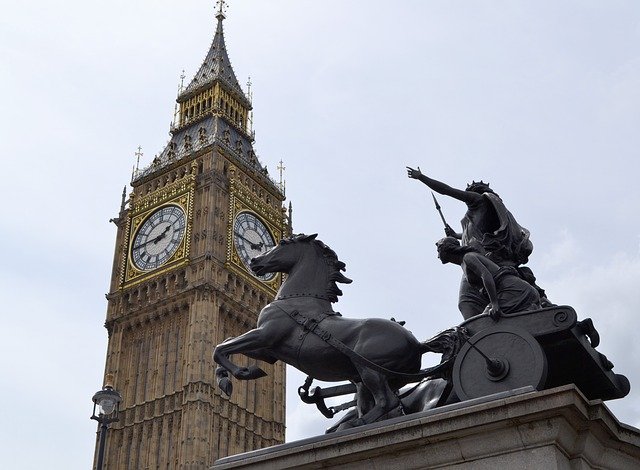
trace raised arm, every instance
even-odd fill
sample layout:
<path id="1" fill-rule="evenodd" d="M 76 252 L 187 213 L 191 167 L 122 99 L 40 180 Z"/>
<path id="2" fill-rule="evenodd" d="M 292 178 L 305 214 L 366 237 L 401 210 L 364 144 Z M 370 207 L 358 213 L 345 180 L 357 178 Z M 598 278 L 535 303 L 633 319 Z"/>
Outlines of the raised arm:
<path id="1" fill-rule="evenodd" d="M 476 204 L 482 199 L 481 195 L 477 193 L 457 189 L 451 187 L 444 183 L 428 177 L 421 172 L 419 167 L 415 169 L 407 167 L 408 178 L 416 179 L 422 182 L 430 188 L 440 194 L 455 198 L 469 205 Z"/>

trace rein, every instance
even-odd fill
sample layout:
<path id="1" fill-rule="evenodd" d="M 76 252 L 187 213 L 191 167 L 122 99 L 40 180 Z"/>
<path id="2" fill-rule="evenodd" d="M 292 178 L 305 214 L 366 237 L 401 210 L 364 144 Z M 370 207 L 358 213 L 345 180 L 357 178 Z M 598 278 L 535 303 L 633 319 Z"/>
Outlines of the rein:
<path id="1" fill-rule="evenodd" d="M 277 300 L 283 300 L 291 298 L 308 297 L 317 298 L 323 300 L 330 301 L 330 300 L 327 296 L 318 294 L 308 293 L 292 293 L 294 294 L 279 295 L 274 299 Z"/>
<path id="2" fill-rule="evenodd" d="M 389 378 L 402 380 L 408 383 L 415 382 L 434 375 L 450 365 L 450 359 L 433 367 L 425 369 L 413 374 L 393 371 L 373 362 L 356 352 L 341 341 L 333 336 L 330 332 L 320 326 L 316 319 L 306 317 L 296 310 L 288 311 L 273 302 L 272 304 L 285 313 L 304 329 L 305 332 L 310 332 L 314 334 L 331 346 L 347 356 L 355 363 L 369 368 L 383 374 Z M 324 316 L 321 321 L 325 318 Z"/>

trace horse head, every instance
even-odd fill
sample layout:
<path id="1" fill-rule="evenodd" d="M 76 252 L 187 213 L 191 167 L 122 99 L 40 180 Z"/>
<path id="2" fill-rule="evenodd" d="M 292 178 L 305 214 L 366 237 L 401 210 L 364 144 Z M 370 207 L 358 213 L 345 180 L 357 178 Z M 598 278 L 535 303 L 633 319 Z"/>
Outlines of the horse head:
<path id="1" fill-rule="evenodd" d="M 261 255 L 253 258 L 250 263 L 250 268 L 256 275 L 261 276 L 271 273 L 281 272 L 284 273 L 289 273 L 299 260 L 301 256 L 300 250 L 300 246 L 294 242 L 306 242 L 314 240 L 318 234 L 309 235 L 299 234 L 283 239 L 271 249 Z"/>
<path id="2" fill-rule="evenodd" d="M 343 262 L 339 261 L 335 252 L 321 241 L 316 239 L 317 234 L 308 235 L 298 234 L 282 240 L 269 251 L 251 260 L 250 267 L 257 276 L 275 272 L 281 272 L 289 275 L 280 290 L 279 296 L 311 294 L 315 297 L 324 298 L 334 303 L 339 299 L 336 297 L 343 294 L 335 283 L 349 283 L 353 282 L 342 274 L 346 266 Z"/>

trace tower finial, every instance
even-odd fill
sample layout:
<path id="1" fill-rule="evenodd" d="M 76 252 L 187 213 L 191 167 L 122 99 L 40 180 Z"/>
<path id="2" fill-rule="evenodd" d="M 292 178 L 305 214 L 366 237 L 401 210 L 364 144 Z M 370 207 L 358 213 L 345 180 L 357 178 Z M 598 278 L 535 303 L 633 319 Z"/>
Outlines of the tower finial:
<path id="1" fill-rule="evenodd" d="M 179 93 L 183 91 L 184 89 L 184 79 L 186 78 L 185 71 L 183 68 L 180 78 L 179 76 L 180 80 Z"/>
<path id="2" fill-rule="evenodd" d="M 136 164 L 135 168 L 136 172 L 139 171 L 139 165 L 140 157 L 144 156 L 143 155 L 142 148 L 140 145 L 137 149 L 137 152 L 135 152 L 136 160 Z"/>
<path id="3" fill-rule="evenodd" d="M 283 160 L 281 159 L 278 166 L 277 165 L 277 169 L 279 172 L 279 184 L 278 182 L 279 187 L 283 194 L 287 193 L 286 192 L 286 182 L 283 178 L 283 173 L 286 168 L 283 164 Z"/>
<path id="4" fill-rule="evenodd" d="M 218 9 L 216 16 L 219 20 L 222 20 L 226 18 L 224 11 L 227 7 L 226 2 L 225 0 L 217 0 L 216 5 Z"/>

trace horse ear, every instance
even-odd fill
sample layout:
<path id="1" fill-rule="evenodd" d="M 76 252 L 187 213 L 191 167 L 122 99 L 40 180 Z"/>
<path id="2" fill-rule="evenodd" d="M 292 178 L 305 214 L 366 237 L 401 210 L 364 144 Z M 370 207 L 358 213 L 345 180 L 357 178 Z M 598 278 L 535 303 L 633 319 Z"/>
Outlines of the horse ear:
<path id="1" fill-rule="evenodd" d="M 315 234 L 307 235 L 302 237 L 301 241 L 312 241 L 316 239 L 318 234 L 317 233 Z"/>

